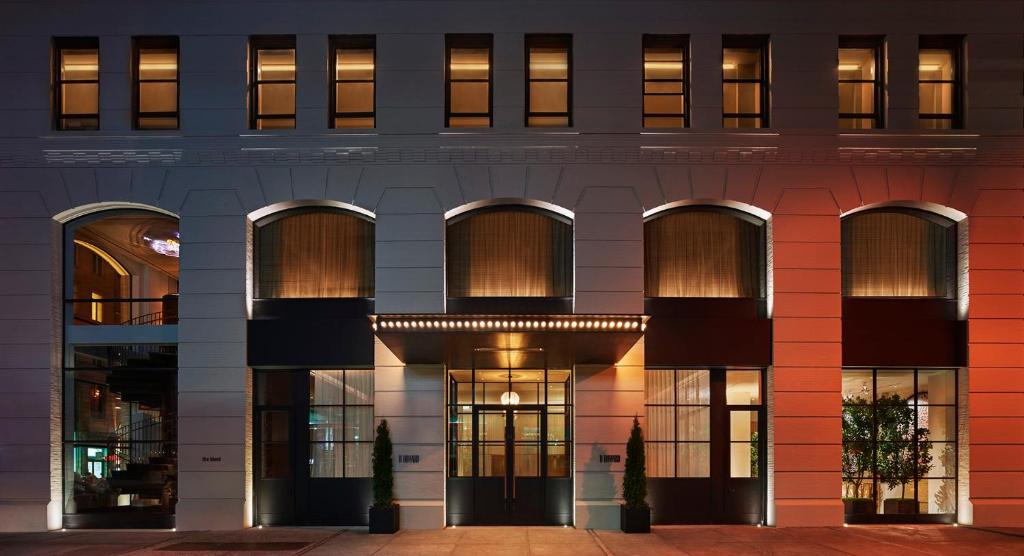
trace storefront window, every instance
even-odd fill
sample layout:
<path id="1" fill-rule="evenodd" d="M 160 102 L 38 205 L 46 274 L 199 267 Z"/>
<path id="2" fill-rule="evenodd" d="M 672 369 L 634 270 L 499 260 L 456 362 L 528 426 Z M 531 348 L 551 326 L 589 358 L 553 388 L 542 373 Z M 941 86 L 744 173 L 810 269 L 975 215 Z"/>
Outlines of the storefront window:
<path id="1" fill-rule="evenodd" d="M 707 370 L 659 370 L 649 369 L 645 371 L 646 409 L 646 432 L 647 470 L 650 477 L 710 477 L 711 391 L 711 372 Z"/>
<path id="2" fill-rule="evenodd" d="M 373 370 L 311 370 L 309 374 L 309 428 L 310 450 L 310 478 L 371 477 L 371 458 L 374 433 L 373 398 Z"/>

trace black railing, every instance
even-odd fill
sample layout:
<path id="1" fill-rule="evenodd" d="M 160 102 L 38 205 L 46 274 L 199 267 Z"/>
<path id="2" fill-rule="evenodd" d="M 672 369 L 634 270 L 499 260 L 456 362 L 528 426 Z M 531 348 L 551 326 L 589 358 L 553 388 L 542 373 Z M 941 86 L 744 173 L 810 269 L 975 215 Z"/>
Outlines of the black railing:
<path id="1" fill-rule="evenodd" d="M 178 294 L 169 294 L 158 298 L 96 298 L 70 299 L 66 300 L 67 308 L 72 317 L 73 325 L 173 325 L 178 323 Z"/>

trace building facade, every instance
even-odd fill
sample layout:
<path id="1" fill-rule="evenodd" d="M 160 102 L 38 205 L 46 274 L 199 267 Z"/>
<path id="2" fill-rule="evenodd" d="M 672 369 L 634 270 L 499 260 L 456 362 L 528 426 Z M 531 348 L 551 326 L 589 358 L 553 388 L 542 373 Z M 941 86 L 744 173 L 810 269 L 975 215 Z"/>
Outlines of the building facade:
<path id="1" fill-rule="evenodd" d="M 370 501 L 370 453 L 376 425 L 387 419 L 395 444 L 396 490 L 405 529 L 477 524 L 553 524 L 617 528 L 626 440 L 635 417 L 643 426 L 654 523 L 742 523 L 784 526 L 928 522 L 1020 527 L 1024 511 L 1024 3 L 987 1 L 895 2 L 439 2 L 8 2 L 0 3 L 0 122 L 0 438 L 0 529 L 21 531 L 84 527 L 223 529 L 282 524 L 363 524 Z"/>

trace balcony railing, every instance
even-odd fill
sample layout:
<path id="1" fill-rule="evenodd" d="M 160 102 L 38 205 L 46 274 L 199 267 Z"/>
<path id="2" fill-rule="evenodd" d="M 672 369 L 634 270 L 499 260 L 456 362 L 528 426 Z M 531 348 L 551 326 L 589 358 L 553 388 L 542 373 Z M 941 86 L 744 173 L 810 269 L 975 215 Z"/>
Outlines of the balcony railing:
<path id="1" fill-rule="evenodd" d="M 99 299 L 72 299 L 66 300 L 67 309 L 74 325 L 102 325 L 125 326 L 154 325 L 178 325 L 178 294 L 169 294 L 159 298 L 121 298 Z"/>

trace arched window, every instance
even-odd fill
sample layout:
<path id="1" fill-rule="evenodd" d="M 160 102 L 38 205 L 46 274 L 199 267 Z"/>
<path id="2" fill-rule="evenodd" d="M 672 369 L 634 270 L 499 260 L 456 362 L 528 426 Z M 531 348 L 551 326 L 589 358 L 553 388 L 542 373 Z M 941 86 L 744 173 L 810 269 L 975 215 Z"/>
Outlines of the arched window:
<path id="1" fill-rule="evenodd" d="M 374 296 L 374 223 L 366 217 L 332 207 L 307 207 L 274 214 L 258 221 L 255 227 L 255 242 L 256 298 L 366 298 Z"/>
<path id="2" fill-rule="evenodd" d="M 447 297 L 568 297 L 572 295 L 572 224 L 568 219 L 552 212 L 527 206 L 502 206 L 481 209 L 448 220 L 446 241 Z"/>
<path id="3" fill-rule="evenodd" d="M 765 294 L 765 221 L 737 210 L 708 206 L 693 206 L 657 215 L 644 223 L 645 293 L 646 297 L 696 297 L 763 298 Z"/>
<path id="4" fill-rule="evenodd" d="M 911 209 L 879 209 L 852 214 L 842 220 L 842 290 L 844 296 L 859 297 L 934 297 L 952 299 L 956 297 L 956 277 L 957 251 L 955 222 L 946 218 L 926 211 Z"/>
<path id="5" fill-rule="evenodd" d="M 66 275 L 70 283 L 70 311 L 74 324 L 111 325 L 155 324 L 177 324 L 178 262 L 180 240 L 177 218 L 154 212 L 133 210 L 108 212 L 86 216 L 67 225 L 68 251 L 70 258 Z"/>

